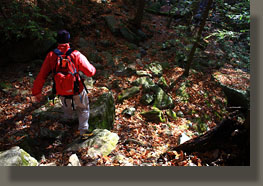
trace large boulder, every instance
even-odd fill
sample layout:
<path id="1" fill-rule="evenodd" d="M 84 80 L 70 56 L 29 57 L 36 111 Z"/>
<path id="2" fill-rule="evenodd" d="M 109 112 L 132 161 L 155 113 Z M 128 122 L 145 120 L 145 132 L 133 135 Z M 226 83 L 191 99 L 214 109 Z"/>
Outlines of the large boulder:
<path id="1" fill-rule="evenodd" d="M 97 128 L 110 129 L 113 127 L 113 123 L 115 118 L 115 109 L 114 100 L 113 96 L 111 92 L 107 92 L 96 98 L 97 99 L 93 98 L 95 100 L 91 102 L 90 103 L 90 116 L 89 120 L 90 128 L 91 129 Z M 71 120 L 68 120 L 64 119 L 63 114 L 62 105 L 60 101 L 56 98 L 55 100 L 55 104 L 51 106 L 51 105 L 47 103 L 38 109 L 36 109 L 33 113 L 33 122 L 38 122 L 46 120 L 61 121 L 59 122 L 71 124 L 72 123 L 78 123 L 78 119 L 77 114 L 76 112 L 73 112 L 73 116 Z M 43 129 L 42 131 L 41 129 L 41 136 L 51 137 L 55 137 L 59 135 L 63 135 L 64 134 L 58 131 L 51 131 L 47 129 Z"/>
<path id="2" fill-rule="evenodd" d="M 8 150 L 0 152 L 0 166 L 38 166 L 38 163 L 36 159 L 32 157 L 25 151 L 17 146 L 14 147 Z"/>
<path id="3" fill-rule="evenodd" d="M 48 120 L 59 121 L 63 120 L 63 114 L 62 105 L 59 99 L 57 98 L 55 98 L 55 104 L 53 105 L 49 105 L 51 104 L 47 103 L 39 108 L 33 111 L 33 122 L 36 122 Z M 75 114 L 74 118 L 77 119 L 76 115 Z"/>
<path id="4" fill-rule="evenodd" d="M 115 117 L 115 107 L 114 100 L 113 96 L 111 92 L 107 92 L 109 93 L 105 93 L 98 97 L 97 100 L 91 103 L 90 104 L 90 117 L 89 122 L 91 130 L 92 129 L 96 128 L 105 129 L 112 129 Z"/>
<path id="5" fill-rule="evenodd" d="M 106 156 L 112 152 L 115 149 L 119 139 L 119 136 L 116 134 L 109 131 L 105 129 L 95 129 L 93 132 L 93 136 L 86 140 L 78 139 L 71 144 L 70 144 L 66 150 L 67 151 L 77 151 L 84 148 L 88 148 L 87 155 L 88 156 L 92 157 L 90 158 L 95 158 L 98 156 Z"/>
<path id="6" fill-rule="evenodd" d="M 227 98 L 229 104 L 235 106 L 241 106 L 248 109 L 250 105 L 250 94 L 249 90 L 245 91 L 243 90 L 239 90 L 228 86 L 221 83 L 219 83 Z"/>

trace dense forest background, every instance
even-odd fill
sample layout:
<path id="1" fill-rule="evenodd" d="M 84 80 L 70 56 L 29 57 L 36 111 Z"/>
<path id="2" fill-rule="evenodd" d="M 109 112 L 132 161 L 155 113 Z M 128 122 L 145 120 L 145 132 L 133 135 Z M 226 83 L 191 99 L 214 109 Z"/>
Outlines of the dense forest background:
<path id="1" fill-rule="evenodd" d="M 13 147 L 18 146 L 26 151 L 38 161 L 38 165 L 50 165 L 65 166 L 70 164 L 86 166 L 217 166 L 230 165 L 250 165 L 250 125 L 249 121 L 250 67 L 250 9 L 249 0 L 144 0 L 140 1 L 132 0 L 24 0 L 2 0 L 0 10 L 0 80 L 0 158 Z M 118 135 L 118 141 L 110 152 L 105 155 L 89 156 L 90 149 L 98 149 L 101 144 L 69 150 L 68 145 L 76 142 L 78 121 L 64 121 L 59 118 L 59 111 L 53 110 L 57 105 L 50 101 L 51 77 L 47 80 L 43 92 L 47 98 L 40 103 L 32 103 L 31 98 L 32 84 L 47 53 L 56 47 L 56 31 L 63 28 L 70 32 L 72 47 L 82 52 L 97 69 L 96 76 L 86 79 L 91 105 L 98 107 L 106 102 L 107 117 L 105 121 L 91 120 L 91 128 L 103 128 Z M 106 101 L 98 102 L 106 94 Z M 104 125 L 96 125 L 101 121 Z"/>

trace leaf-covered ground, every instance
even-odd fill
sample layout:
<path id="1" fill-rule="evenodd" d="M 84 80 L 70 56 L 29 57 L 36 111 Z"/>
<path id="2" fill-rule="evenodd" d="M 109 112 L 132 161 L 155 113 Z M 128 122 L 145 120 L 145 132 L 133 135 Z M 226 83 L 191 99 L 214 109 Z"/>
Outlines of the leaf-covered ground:
<path id="1" fill-rule="evenodd" d="M 196 153 L 190 154 L 182 152 L 171 151 L 170 148 L 179 144 L 180 135 L 184 134 L 191 138 L 193 138 L 214 127 L 224 118 L 228 116 L 227 104 L 225 96 L 218 84 L 212 79 L 212 74 L 216 73 L 221 78 L 223 83 L 238 89 L 246 89 L 249 85 L 250 74 L 235 69 L 232 65 L 227 65 L 219 71 L 209 67 L 205 71 L 191 70 L 189 78 L 180 78 L 184 69 L 175 65 L 176 53 L 161 50 L 160 44 L 170 39 L 177 39 L 184 43 L 184 38 L 180 37 L 180 33 L 175 33 L 173 29 L 167 29 L 165 24 L 168 19 L 161 16 L 146 14 L 142 25 L 148 25 L 153 32 L 152 37 L 142 44 L 150 47 L 145 55 L 140 59 L 135 55 L 140 52 L 138 48 L 130 48 L 122 37 L 114 37 L 101 19 L 99 19 L 95 28 L 101 32 L 99 39 L 94 32 L 89 31 L 87 38 L 84 33 L 74 37 L 73 44 L 78 45 L 78 39 L 84 35 L 85 39 L 95 42 L 99 40 L 108 40 L 116 44 L 109 49 L 97 44 L 95 50 L 102 51 L 110 50 L 113 55 L 118 55 L 121 50 L 121 59 L 126 58 L 136 62 L 135 70 L 145 70 L 140 64 L 166 60 L 173 67 L 164 70 L 163 76 L 169 85 L 174 83 L 174 86 L 166 91 L 173 99 L 175 103 L 174 111 L 179 114 L 176 119 L 166 118 L 166 122 L 156 123 L 146 121 L 140 113 L 152 107 L 140 104 L 140 99 L 143 94 L 142 92 L 135 96 L 115 105 L 116 114 L 113 131 L 118 134 L 120 138 L 116 148 L 110 155 L 96 159 L 86 158 L 86 149 L 77 152 L 81 165 L 86 166 L 180 166 L 206 166 L 209 159 L 224 159 L 232 154 L 220 149 L 201 154 Z M 31 103 L 31 90 L 33 81 L 39 71 L 40 66 L 32 68 L 32 64 L 9 64 L 1 68 L 0 115 L 0 150 L 5 150 L 13 146 L 18 145 L 28 136 L 35 140 L 35 149 L 45 154 L 41 159 L 41 164 L 54 163 L 59 166 L 66 166 L 71 152 L 63 152 L 66 146 L 74 140 L 78 135 L 77 127 L 79 123 L 65 123 L 51 120 L 43 121 L 35 121 L 31 113 L 42 105 Z M 102 75 L 111 68 L 104 68 L 102 73 L 100 69 L 95 77 L 94 88 L 89 91 L 90 101 L 102 93 L 100 87 L 110 87 L 116 99 L 121 90 L 112 86 L 117 79 L 120 89 L 131 87 L 131 82 L 135 80 L 138 76 L 119 77 L 111 73 L 107 79 Z M 62 130 L 67 133 L 66 137 L 60 142 L 39 138 L 37 134 L 45 127 L 51 130 Z M 122 9 L 118 1 L 103 7 L 105 15 L 109 15 L 108 9 L 114 9 L 114 15 L 127 21 L 129 16 Z M 121 111 L 130 107 L 136 107 L 136 113 L 130 117 L 124 115 Z M 216 60 L 214 55 L 215 51 L 210 45 L 206 52 L 209 59 Z M 95 48 L 88 47 L 81 50 L 88 58 L 89 51 Z M 48 82 L 43 90 L 45 96 L 51 87 Z M 170 158 L 160 161 L 160 156 L 166 152 Z M 89 15 L 84 16 L 82 20 L 91 20 L 89 16 L 96 13 L 94 9 Z M 105 65 L 107 60 L 102 57 L 101 65 Z M 133 10 L 127 13 L 133 16 Z M 150 30 L 142 28 L 148 34 Z M 115 66 L 120 62 L 115 59 Z M 222 160 L 220 165 L 226 165 Z M 153 79 L 157 82 L 158 78 Z M 214 163 L 209 165 L 218 165 Z"/>

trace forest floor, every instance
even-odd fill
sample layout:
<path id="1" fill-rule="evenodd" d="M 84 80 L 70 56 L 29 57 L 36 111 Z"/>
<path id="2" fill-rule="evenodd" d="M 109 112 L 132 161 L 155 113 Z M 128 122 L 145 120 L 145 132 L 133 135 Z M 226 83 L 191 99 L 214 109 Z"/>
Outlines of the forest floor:
<path id="1" fill-rule="evenodd" d="M 92 165 L 103 166 L 120 166 L 124 165 L 143 166 L 196 166 L 219 165 L 232 165 L 227 159 L 238 159 L 240 150 L 235 146 L 228 151 L 221 149 L 214 149 L 204 153 L 195 152 L 190 154 L 184 152 L 168 151 L 173 147 L 178 145 L 180 137 L 183 134 L 191 138 L 197 137 L 201 133 L 214 127 L 230 114 L 228 113 L 226 98 L 222 90 L 212 77 L 213 73 L 218 71 L 218 69 L 208 68 L 201 72 L 192 69 L 188 78 L 179 78 L 185 70 L 178 66 L 173 66 L 173 68 L 165 69 L 163 75 L 168 84 L 176 82 L 175 86 L 166 92 L 175 100 L 175 108 L 172 110 L 183 114 L 175 120 L 171 120 L 167 118 L 167 122 L 161 123 L 146 122 L 140 113 L 145 110 L 149 110 L 151 107 L 140 104 L 140 98 L 143 93 L 123 101 L 123 103 L 116 103 L 115 107 L 116 113 L 113 130 L 112 128 L 111 132 L 117 133 L 120 138 L 116 148 L 110 155 L 96 159 L 96 161 L 87 158 L 85 149 L 77 153 L 82 166 L 88 166 Z M 6 65 L 1 71 L 0 78 L 2 80 L 1 85 L 6 88 L 6 91 L 0 91 L 0 150 L 5 150 L 20 143 L 27 135 L 16 135 L 19 133 L 26 134 L 38 141 L 39 147 L 37 147 L 45 156 L 41 163 L 45 164 L 53 162 L 59 166 L 67 166 L 69 158 L 72 152 L 67 153 L 63 152 L 67 145 L 70 143 L 79 135 L 77 130 L 78 124 L 68 125 L 62 123 L 49 120 L 43 122 L 38 125 L 32 125 L 33 118 L 32 112 L 42 105 L 31 103 L 31 90 L 33 81 L 40 69 L 39 67 L 32 69 L 30 64 L 11 64 Z M 155 25 L 152 37 L 142 44 L 151 46 L 146 55 L 139 60 L 144 63 L 148 63 L 165 60 L 173 65 L 176 55 L 175 53 L 170 53 L 168 57 L 165 52 L 161 50 L 159 44 L 178 36 L 174 33 L 174 29 L 166 29 L 167 17 L 160 16 L 151 14 L 146 16 L 147 18 L 143 21 L 143 25 Z M 143 70 L 143 67 L 137 63 L 136 55 L 140 49 L 129 49 L 126 44 L 127 42 L 122 38 L 113 36 L 103 21 L 99 21 L 96 27 L 101 33 L 100 39 L 113 41 L 115 44 L 111 51 L 112 54 L 118 54 L 119 49 L 123 51 L 122 56 L 127 58 L 131 61 L 136 61 L 136 70 Z M 95 97 L 101 94 L 99 87 L 107 86 L 118 80 L 120 88 L 126 88 L 131 87 L 130 83 L 138 77 L 134 75 L 126 78 L 116 76 L 113 72 L 107 79 L 102 76 L 96 76 L 94 86 L 89 92 L 89 97 L 91 101 Z M 223 76 L 225 84 L 231 85 L 241 89 L 249 86 L 250 75 L 245 72 L 236 73 L 236 68 L 232 65 L 226 64 L 221 70 L 221 72 L 232 76 Z M 63 140 L 61 144 L 51 143 L 37 138 L 40 127 L 46 127 L 51 130 L 60 129 L 68 132 L 67 137 Z M 185 88 L 186 96 L 187 101 L 180 101 L 177 92 L 183 82 L 187 84 Z M 128 20 L 128 16 L 121 11 L 117 3 L 112 5 L 114 9 L 114 14 L 120 16 L 124 19 Z M 130 117 L 123 116 L 122 111 L 129 107 L 135 107 L 136 111 L 134 115 Z M 208 47 L 205 51 L 209 59 L 218 60 L 213 54 L 216 51 Z M 167 153 L 175 159 L 160 160 L 160 155 Z M 94 33 L 90 32 L 87 40 L 96 42 L 97 38 Z M 122 155 L 126 158 L 126 162 L 121 163 L 116 160 L 117 155 Z M 198 123 L 204 123 L 205 131 L 197 131 Z M 112 88 L 111 90 L 116 99 L 121 90 Z M 83 33 L 75 37 L 72 43 L 77 45 L 79 37 L 83 37 Z M 51 85 L 46 85 L 43 91 L 45 95 L 50 89 Z M 108 50 L 97 44 L 96 49 L 101 51 Z M 155 48 L 158 54 L 151 52 Z M 245 162 L 238 162 L 237 164 L 243 165 Z M 101 64 L 105 63 L 105 58 Z M 244 161 L 244 157 L 239 160 Z M 87 48 L 87 53 L 90 48 Z M 153 80 L 156 82 L 157 78 Z"/>

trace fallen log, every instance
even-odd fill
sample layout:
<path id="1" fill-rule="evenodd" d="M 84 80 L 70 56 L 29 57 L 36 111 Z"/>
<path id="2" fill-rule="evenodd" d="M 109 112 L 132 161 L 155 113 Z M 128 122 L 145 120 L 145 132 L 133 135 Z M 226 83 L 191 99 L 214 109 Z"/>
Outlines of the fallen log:
<path id="1" fill-rule="evenodd" d="M 226 147 L 232 140 L 233 134 L 237 131 L 241 134 L 247 136 L 245 137 L 249 137 L 249 130 L 247 130 L 247 119 L 246 120 L 243 125 L 242 125 L 234 119 L 228 119 L 225 119 L 215 127 L 209 131 L 205 133 L 204 134 L 192 139 L 172 148 L 172 150 L 178 151 L 191 152 L 204 152 L 208 151 L 212 149 L 221 148 L 226 148 Z"/>

